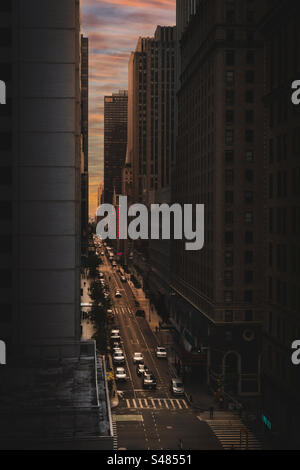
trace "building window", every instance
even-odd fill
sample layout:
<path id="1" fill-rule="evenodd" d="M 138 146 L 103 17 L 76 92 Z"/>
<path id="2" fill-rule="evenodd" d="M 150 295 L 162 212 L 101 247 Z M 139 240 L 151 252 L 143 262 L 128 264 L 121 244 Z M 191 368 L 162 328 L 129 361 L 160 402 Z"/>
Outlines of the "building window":
<path id="1" fill-rule="evenodd" d="M 234 202 L 234 192 L 232 191 L 226 191 L 225 194 L 225 203 L 228 204 L 233 204 Z"/>
<path id="2" fill-rule="evenodd" d="M 228 185 L 232 186 L 234 183 L 234 171 L 230 169 L 225 171 L 225 184 Z"/>
<path id="3" fill-rule="evenodd" d="M 245 321 L 248 322 L 252 322 L 253 320 L 253 311 L 251 310 L 246 310 L 245 313 Z"/>
<path id="4" fill-rule="evenodd" d="M 234 133 L 233 129 L 226 129 L 225 137 L 225 141 L 226 145 L 230 146 L 233 145 L 234 141 Z"/>
<path id="5" fill-rule="evenodd" d="M 248 250 L 246 251 L 245 252 L 245 264 L 252 264 L 253 262 L 253 252 Z"/>
<path id="6" fill-rule="evenodd" d="M 254 94 L 253 90 L 247 90 L 245 93 L 245 99 L 246 103 L 250 104 L 254 103 Z"/>
<path id="7" fill-rule="evenodd" d="M 233 311 L 231 310 L 226 310 L 225 313 L 225 322 L 232 323 L 233 321 Z"/>
<path id="8" fill-rule="evenodd" d="M 249 302 L 249 303 L 253 302 L 253 291 L 249 290 L 245 290 L 247 291 L 244 291 L 244 300 L 245 302 Z"/>
<path id="9" fill-rule="evenodd" d="M 254 65 L 255 61 L 255 56 L 254 51 L 249 50 L 247 51 L 246 52 L 246 63 L 249 65 Z"/>
<path id="10" fill-rule="evenodd" d="M 232 251 L 226 251 L 224 255 L 224 261 L 226 266 L 233 266 L 234 260 L 234 256 Z"/>
<path id="11" fill-rule="evenodd" d="M 248 244 L 253 244 L 253 232 L 249 231 L 246 231 L 245 234 L 245 243 Z"/>
<path id="12" fill-rule="evenodd" d="M 227 110 L 226 113 L 226 123 L 228 124 L 232 124 L 234 121 L 234 111 L 232 110 Z"/>
<path id="13" fill-rule="evenodd" d="M 226 82 L 228 86 L 229 84 L 229 86 L 234 84 L 234 71 L 232 70 L 228 70 L 230 71 L 226 71 Z"/>
<path id="14" fill-rule="evenodd" d="M 232 225 L 234 222 L 234 216 L 232 211 L 226 211 L 225 214 L 225 224 L 228 225 Z"/>
<path id="15" fill-rule="evenodd" d="M 254 122 L 254 111 L 252 110 L 246 110 L 245 113 L 245 119 L 246 123 L 250 124 Z"/>
<path id="16" fill-rule="evenodd" d="M 248 224 L 252 224 L 253 222 L 253 212 L 249 211 L 248 210 L 245 214 L 245 223 Z"/>
<path id="17" fill-rule="evenodd" d="M 254 193 L 251 191 L 245 191 L 244 196 L 246 204 L 247 203 L 253 203 L 254 197 Z"/>
<path id="18" fill-rule="evenodd" d="M 254 156 L 253 151 L 247 151 L 246 154 L 246 161 L 249 162 L 253 162 L 254 160 Z"/>
<path id="19" fill-rule="evenodd" d="M 224 302 L 228 304 L 233 302 L 233 291 L 225 291 L 224 294 Z"/>
<path id="20" fill-rule="evenodd" d="M 228 245 L 232 245 L 234 242 L 234 235 L 232 231 L 226 231 L 225 234 L 225 244 Z"/>
<path id="21" fill-rule="evenodd" d="M 233 283 L 233 271 L 225 271 L 224 274 L 224 284 L 227 286 L 231 286 Z"/>
<path id="22" fill-rule="evenodd" d="M 245 76 L 246 80 L 246 83 L 254 83 L 255 79 L 255 74 L 253 70 L 249 70 L 247 71 L 246 72 Z"/>
<path id="23" fill-rule="evenodd" d="M 232 90 L 226 90 L 226 105 L 229 106 L 233 106 L 234 104 L 234 91 Z"/>
<path id="24" fill-rule="evenodd" d="M 225 159 L 226 163 L 232 163 L 234 160 L 234 152 L 231 150 L 227 150 L 229 151 L 225 151 Z"/>
<path id="25" fill-rule="evenodd" d="M 229 66 L 234 66 L 235 64 L 235 51 L 226 51 L 226 65 Z"/>
<path id="26" fill-rule="evenodd" d="M 245 172 L 245 178 L 246 182 L 251 183 L 252 183 L 254 179 L 254 175 L 253 170 L 249 169 L 248 168 Z"/>
<path id="27" fill-rule="evenodd" d="M 251 129 L 246 129 L 245 132 L 245 139 L 246 143 L 253 143 L 254 141 L 254 131 Z"/>

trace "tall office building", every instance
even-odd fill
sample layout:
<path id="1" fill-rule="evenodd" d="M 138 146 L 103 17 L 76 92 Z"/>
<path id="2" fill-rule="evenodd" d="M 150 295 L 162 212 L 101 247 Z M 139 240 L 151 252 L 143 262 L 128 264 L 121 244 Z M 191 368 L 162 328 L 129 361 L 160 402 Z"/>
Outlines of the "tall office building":
<path id="1" fill-rule="evenodd" d="M 125 172 L 132 182 L 131 197 L 133 202 L 141 202 L 147 205 L 154 203 L 162 204 L 170 202 L 171 169 L 174 162 L 175 150 L 175 121 L 176 114 L 175 99 L 176 27 L 170 27 L 158 26 L 153 37 L 149 38 L 139 38 L 136 49 L 131 55 L 129 63 L 129 90 L 127 168 Z M 157 301 L 165 294 L 169 283 L 170 249 L 168 241 L 152 240 L 147 243 L 135 243 L 135 247 L 143 251 L 144 257 L 148 262 L 137 268 L 143 273 L 145 288 L 151 290 Z M 138 264 L 143 261 L 139 253 L 134 260 L 134 264 Z"/>
<path id="2" fill-rule="evenodd" d="M 279 436 L 280 444 L 294 448 L 299 448 L 300 440 L 298 428 L 300 417 L 300 375 L 299 366 L 292 365 L 291 356 L 292 352 L 291 347 L 293 341 L 300 338 L 300 175 L 300 133 L 300 107 L 291 103 L 291 83 L 300 78 L 300 62 L 299 58 L 300 36 L 298 21 L 300 10 L 299 1 L 279 1 L 270 3 L 269 11 L 263 21 L 261 28 L 265 38 L 265 53 L 266 67 L 265 96 L 264 100 L 267 112 L 266 127 L 266 154 L 265 163 L 267 171 L 266 230 L 265 250 L 266 254 L 266 311 L 263 347 L 262 381 L 263 391 L 263 414 L 272 431 Z"/>
<path id="3" fill-rule="evenodd" d="M 261 100 L 263 92 L 263 42 L 256 30 L 262 2 L 216 0 L 212 2 L 200 1 L 181 37 L 181 82 L 178 97 L 178 131 L 176 163 L 172 177 L 172 200 L 182 204 L 205 204 L 205 246 L 200 252 L 186 251 L 184 241 L 174 241 L 172 251 L 172 286 L 175 295 L 170 298 L 172 321 L 177 329 L 182 347 L 178 349 L 179 359 L 187 371 L 195 367 L 200 377 L 207 380 L 215 389 L 235 395 L 254 396 L 260 394 L 260 380 L 261 326 L 263 318 L 263 263 L 262 229 L 263 209 L 261 202 L 263 190 L 263 107 Z M 180 24 L 187 20 L 185 15 Z"/>
<path id="4" fill-rule="evenodd" d="M 121 90 L 117 93 L 114 93 L 110 96 L 104 96 L 104 202 L 112 204 L 114 191 L 118 194 L 121 194 L 122 186 L 122 169 L 124 165 L 126 156 L 127 134 L 128 99 L 128 90 Z"/>
<path id="5" fill-rule="evenodd" d="M 80 313 L 80 255 L 81 225 L 80 216 L 81 190 L 80 186 L 81 158 L 80 60 L 80 2 L 76 0 L 29 0 L 24 1 L 3 1 L 0 6 L 1 18 L 0 78 L 7 83 L 7 105 L 1 105 L 0 170 L 0 234 L 1 238 L 0 271 L 0 338 L 7 344 L 7 364 L 0 367 L 0 448 L 78 448 L 86 446 L 112 448 L 111 425 L 107 403 L 107 391 L 104 380 L 105 366 L 101 358 L 96 358 L 95 342 L 81 342 Z"/>
<path id="6" fill-rule="evenodd" d="M 82 145 L 81 181 L 81 232 L 82 236 L 81 243 L 81 249 L 82 255 L 87 256 L 88 250 L 88 231 L 89 209 L 89 183 L 88 160 L 88 125 L 89 121 L 88 119 L 89 107 L 88 103 L 89 95 L 89 70 L 88 72 L 89 64 L 89 44 L 88 39 L 82 35 L 81 38 L 81 123 Z"/>
<path id="7" fill-rule="evenodd" d="M 128 146 L 127 152 L 132 168 L 134 187 L 133 196 L 135 201 L 151 202 L 151 197 L 154 197 L 154 192 L 170 184 L 171 165 L 173 161 L 175 146 L 174 129 L 175 101 L 174 97 L 175 89 L 175 56 L 176 34 L 175 27 L 164 27 L 158 26 L 153 38 L 139 38 L 136 51 L 131 54 L 129 65 L 129 113 Z"/>

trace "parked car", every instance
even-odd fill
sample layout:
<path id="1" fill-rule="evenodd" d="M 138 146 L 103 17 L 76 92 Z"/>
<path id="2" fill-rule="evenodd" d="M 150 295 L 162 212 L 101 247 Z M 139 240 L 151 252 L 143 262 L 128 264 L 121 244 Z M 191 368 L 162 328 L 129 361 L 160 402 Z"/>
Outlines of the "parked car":
<path id="1" fill-rule="evenodd" d="M 137 317 L 141 317 L 145 318 L 145 311 L 141 309 L 137 310 L 135 314 Z"/>
<path id="2" fill-rule="evenodd" d="M 115 293 L 115 297 L 117 298 L 121 298 L 122 296 L 121 292 L 117 290 Z"/>
<path id="3" fill-rule="evenodd" d="M 145 373 L 148 369 L 146 365 L 141 363 L 137 365 L 136 370 L 137 376 L 141 377 L 142 375 L 143 377 L 144 371 Z"/>
<path id="4" fill-rule="evenodd" d="M 173 395 L 180 396 L 184 395 L 184 386 L 181 378 L 172 378 L 170 384 L 170 389 Z"/>
<path id="5" fill-rule="evenodd" d="M 121 276 L 120 280 L 121 278 L 121 282 L 126 283 L 126 277 L 125 276 Z"/>
<path id="6" fill-rule="evenodd" d="M 156 357 L 159 358 L 166 359 L 167 357 L 167 352 L 166 348 L 162 347 L 157 347 L 156 350 Z"/>
<path id="7" fill-rule="evenodd" d="M 102 272 L 99 273 L 99 278 L 102 279 L 104 278 L 104 273 Z"/>
<path id="8" fill-rule="evenodd" d="M 124 367 L 117 367 L 115 371 L 115 379 L 118 381 L 122 381 L 127 380 L 127 376 L 126 371 Z"/>
<path id="9" fill-rule="evenodd" d="M 134 364 L 139 364 L 144 363 L 144 359 L 143 354 L 139 352 L 135 352 L 133 356 L 133 360 Z"/>
<path id="10" fill-rule="evenodd" d="M 154 375 L 154 374 L 149 371 L 146 371 L 143 376 L 143 388 L 154 389 L 156 389 L 156 385 L 157 385 L 155 376 Z"/>
<path id="11" fill-rule="evenodd" d="M 123 364 L 125 361 L 125 357 L 123 351 L 120 349 L 119 349 L 115 351 L 113 355 L 113 359 L 114 363 L 119 364 Z"/>

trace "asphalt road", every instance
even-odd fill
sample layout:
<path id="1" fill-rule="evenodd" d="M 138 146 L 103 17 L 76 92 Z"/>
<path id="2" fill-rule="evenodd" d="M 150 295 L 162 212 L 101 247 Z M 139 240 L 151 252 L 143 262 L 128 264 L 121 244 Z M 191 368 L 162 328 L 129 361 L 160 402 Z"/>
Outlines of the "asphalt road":
<path id="1" fill-rule="evenodd" d="M 155 352 L 157 341 L 145 318 L 135 316 L 136 307 L 133 293 L 128 283 L 121 282 L 120 275 L 108 260 L 106 251 L 102 261 L 101 271 L 105 273 L 105 277 L 110 289 L 115 315 L 115 327 L 119 329 L 125 355 L 125 366 L 128 377 L 128 381 L 117 384 L 118 390 L 124 393 L 120 400 L 118 408 L 114 410 L 114 418 L 117 424 L 118 444 L 118 449 L 139 450 L 177 450 L 181 448 L 185 450 L 200 449 L 221 449 L 221 445 L 209 426 L 197 418 L 196 412 L 190 406 L 185 397 L 174 397 L 170 390 L 170 379 L 174 375 L 166 359 L 156 359 Z M 133 352 L 143 352 L 144 362 L 157 378 L 157 390 L 143 390 L 142 379 L 136 375 L 136 366 L 133 362 Z M 122 298 L 115 298 L 115 290 L 121 291 Z"/>

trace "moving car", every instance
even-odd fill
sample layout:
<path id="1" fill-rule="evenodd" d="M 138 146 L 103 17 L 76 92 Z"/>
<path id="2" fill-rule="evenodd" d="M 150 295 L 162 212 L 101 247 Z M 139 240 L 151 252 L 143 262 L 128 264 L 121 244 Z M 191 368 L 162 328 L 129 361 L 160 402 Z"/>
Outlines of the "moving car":
<path id="1" fill-rule="evenodd" d="M 117 290 L 115 293 L 115 297 L 118 298 L 122 297 L 122 296 L 121 292 Z"/>
<path id="2" fill-rule="evenodd" d="M 167 352 L 166 348 L 162 347 L 157 347 L 156 350 L 156 357 L 159 358 L 166 359 L 167 357 Z"/>
<path id="3" fill-rule="evenodd" d="M 127 380 L 127 376 L 126 371 L 124 367 L 117 367 L 115 371 L 115 379 L 118 381 L 122 381 Z"/>
<path id="4" fill-rule="evenodd" d="M 113 355 L 113 359 L 114 363 L 119 364 L 123 364 L 125 361 L 125 357 L 123 351 L 120 349 L 119 349 L 115 351 Z"/>
<path id="5" fill-rule="evenodd" d="M 170 385 L 170 389 L 173 395 L 180 396 L 184 395 L 184 386 L 181 378 L 172 378 L 171 381 Z"/>
<path id="6" fill-rule="evenodd" d="M 144 359 L 143 354 L 139 352 L 135 352 L 133 356 L 133 360 L 134 364 L 140 364 L 144 363 Z"/>
<path id="7" fill-rule="evenodd" d="M 157 382 L 156 384 L 156 379 L 153 373 L 149 371 L 146 371 L 143 376 L 143 388 L 157 389 L 156 388 Z"/>
<path id="8" fill-rule="evenodd" d="M 141 377 L 142 375 L 143 377 L 144 372 L 148 371 L 148 369 L 146 365 L 141 363 L 137 365 L 136 370 L 137 376 Z"/>
<path id="9" fill-rule="evenodd" d="M 111 341 L 116 342 L 116 341 L 119 342 L 121 338 L 120 339 L 120 335 L 119 330 L 113 330 L 111 331 L 111 335 L 110 337 Z"/>
<path id="10" fill-rule="evenodd" d="M 137 317 L 141 317 L 145 318 L 145 311 L 141 309 L 137 310 L 135 314 Z"/>

